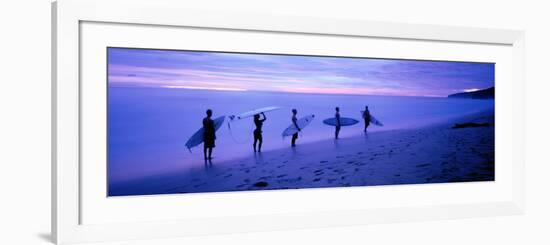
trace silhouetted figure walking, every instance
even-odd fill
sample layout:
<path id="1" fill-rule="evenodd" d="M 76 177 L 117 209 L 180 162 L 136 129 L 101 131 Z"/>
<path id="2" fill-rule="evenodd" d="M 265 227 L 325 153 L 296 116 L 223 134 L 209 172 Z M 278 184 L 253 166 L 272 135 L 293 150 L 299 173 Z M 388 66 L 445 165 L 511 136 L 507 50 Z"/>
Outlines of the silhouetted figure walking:
<path id="1" fill-rule="evenodd" d="M 340 118 L 339 107 L 336 107 L 335 109 L 336 111 L 335 116 L 336 120 L 335 133 L 335 139 L 338 139 L 339 134 L 341 127 Z"/>
<path id="2" fill-rule="evenodd" d="M 370 112 L 368 106 L 365 106 L 365 111 L 363 112 L 364 126 L 364 132 L 367 132 L 367 128 L 369 127 L 371 118 Z"/>
<path id="3" fill-rule="evenodd" d="M 206 112 L 207 116 L 203 120 L 204 135 L 203 138 L 204 144 L 203 142 L 204 148 L 204 156 L 205 160 L 211 160 L 212 158 L 212 151 L 215 146 L 215 141 L 216 137 L 215 132 L 215 125 L 213 120 L 211 119 L 212 115 L 212 110 L 208 109 Z M 208 152 L 208 157 L 207 154 L 207 150 Z"/>
<path id="4" fill-rule="evenodd" d="M 253 134 L 254 134 L 254 142 L 253 144 L 254 152 L 256 152 L 256 147 L 257 143 L 259 143 L 257 152 L 261 152 L 262 143 L 263 143 L 262 129 L 263 123 L 266 119 L 266 117 L 264 113 L 262 111 L 261 115 L 263 116 L 263 119 L 260 119 L 260 114 L 255 114 L 254 117 L 254 123 L 256 127 Z"/>
<path id="5" fill-rule="evenodd" d="M 292 114 L 292 119 L 291 119 L 293 124 L 299 132 L 301 131 L 300 127 L 297 124 L 297 119 L 298 121 L 296 114 L 297 116 L 297 110 L 295 109 L 292 110 L 293 116 Z M 296 146 L 295 144 L 296 140 L 298 137 L 298 132 L 297 132 L 292 135 L 291 146 L 291 147 L 295 147 Z"/>

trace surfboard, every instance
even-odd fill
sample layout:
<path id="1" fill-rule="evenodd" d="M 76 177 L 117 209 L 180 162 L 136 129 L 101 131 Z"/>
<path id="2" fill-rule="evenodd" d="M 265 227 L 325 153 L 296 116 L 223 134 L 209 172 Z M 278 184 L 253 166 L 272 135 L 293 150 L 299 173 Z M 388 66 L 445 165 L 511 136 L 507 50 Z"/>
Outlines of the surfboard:
<path id="1" fill-rule="evenodd" d="M 204 137 L 204 128 L 202 127 L 192 135 L 185 144 L 189 151 L 190 151 L 190 149 L 203 143 Z M 215 119 L 214 120 L 214 126 L 216 131 L 220 128 L 223 123 L 225 119 L 225 116 L 221 116 Z"/>
<path id="2" fill-rule="evenodd" d="M 374 124 L 374 125 L 381 126 L 385 126 L 371 114 L 370 117 L 370 122 Z M 364 110 L 361 110 L 360 112 L 361 114 L 362 119 L 363 117 Z"/>
<path id="3" fill-rule="evenodd" d="M 350 126 L 358 123 L 359 121 L 355 119 L 352 118 L 340 117 L 340 126 Z M 334 116 L 333 118 L 329 118 L 324 120 L 323 121 L 324 124 L 332 126 L 336 126 L 337 122 L 336 118 Z"/>
<path id="4" fill-rule="evenodd" d="M 313 114 L 311 115 L 305 116 L 297 120 L 296 124 L 297 124 L 300 129 L 302 129 L 309 125 L 313 120 L 314 119 L 314 115 Z M 282 136 L 284 137 L 292 135 L 300 131 L 295 127 L 294 123 L 293 123 L 282 132 Z"/>
<path id="5" fill-rule="evenodd" d="M 254 116 L 254 115 L 271 111 L 280 109 L 280 107 L 275 106 L 271 106 L 269 107 L 265 107 L 242 113 L 238 115 L 234 115 L 230 116 L 230 119 L 233 120 L 238 120 Z"/>

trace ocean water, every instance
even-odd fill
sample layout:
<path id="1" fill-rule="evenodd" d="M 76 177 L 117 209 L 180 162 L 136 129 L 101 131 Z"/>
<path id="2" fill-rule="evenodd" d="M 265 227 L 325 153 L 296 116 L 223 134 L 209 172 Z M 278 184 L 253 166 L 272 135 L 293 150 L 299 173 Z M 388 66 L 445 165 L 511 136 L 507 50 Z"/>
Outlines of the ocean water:
<path id="1" fill-rule="evenodd" d="M 371 124 L 369 132 L 419 127 L 465 115 L 494 108 L 494 100 L 481 100 L 411 97 L 308 94 L 238 91 L 216 91 L 162 88 L 143 88 L 109 87 L 108 100 L 108 168 L 109 182 L 114 183 L 142 177 L 151 176 L 203 166 L 202 145 L 189 151 L 184 145 L 191 135 L 202 127 L 202 120 L 207 109 L 213 109 L 213 117 L 235 115 L 258 108 L 278 105 L 281 109 L 267 113 L 263 128 L 263 152 L 290 146 L 290 137 L 284 138 L 280 135 L 291 123 L 291 110 L 295 107 L 298 111 L 298 118 L 311 114 L 315 115 L 314 121 L 304 129 L 298 139 L 297 144 L 326 140 L 334 137 L 334 127 L 323 124 L 321 120 L 335 116 L 334 107 L 339 106 L 341 117 L 348 117 L 360 120 L 359 124 L 342 128 L 340 134 L 341 139 L 363 134 L 363 125 L 360 112 L 367 104 L 372 115 L 385 124 L 383 128 Z M 253 154 L 253 118 L 231 121 L 231 131 L 228 126 L 229 117 L 226 121 L 217 132 L 216 146 L 213 155 L 216 162 L 226 162 Z"/>

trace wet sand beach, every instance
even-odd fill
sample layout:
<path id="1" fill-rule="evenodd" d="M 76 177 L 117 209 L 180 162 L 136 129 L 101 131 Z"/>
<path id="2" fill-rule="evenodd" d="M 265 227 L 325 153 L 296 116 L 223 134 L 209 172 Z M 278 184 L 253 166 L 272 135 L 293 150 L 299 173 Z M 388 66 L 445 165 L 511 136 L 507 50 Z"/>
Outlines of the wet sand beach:
<path id="1" fill-rule="evenodd" d="M 249 156 L 231 161 L 217 162 L 215 157 L 210 163 L 197 164 L 196 168 L 189 170 L 111 184 L 109 191 L 110 196 L 188 193 L 280 189 L 386 185 L 480 181 L 494 181 L 494 111 L 490 110 L 420 128 L 377 132 L 333 140 L 325 140 L 301 145 L 299 139 L 295 148 L 287 148 L 259 153 L 251 152 Z M 452 128 L 456 123 L 489 123 L 480 127 Z"/>

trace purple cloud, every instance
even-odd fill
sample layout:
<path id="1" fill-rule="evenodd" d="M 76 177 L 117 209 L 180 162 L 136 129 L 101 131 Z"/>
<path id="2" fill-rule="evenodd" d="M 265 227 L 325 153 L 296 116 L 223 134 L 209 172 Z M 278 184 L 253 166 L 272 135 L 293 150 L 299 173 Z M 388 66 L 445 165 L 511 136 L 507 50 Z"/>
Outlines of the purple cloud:
<path id="1" fill-rule="evenodd" d="M 108 82 L 110 86 L 134 86 L 208 89 L 239 91 L 249 90 L 312 93 L 331 93 L 412 96 L 446 96 L 452 93 L 490 87 L 494 86 L 494 64 L 487 63 L 434 61 L 401 60 L 310 56 L 255 54 L 184 51 L 108 48 Z"/>

